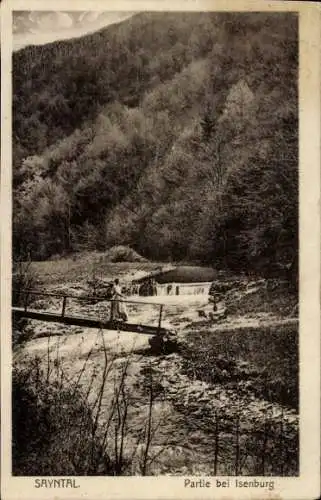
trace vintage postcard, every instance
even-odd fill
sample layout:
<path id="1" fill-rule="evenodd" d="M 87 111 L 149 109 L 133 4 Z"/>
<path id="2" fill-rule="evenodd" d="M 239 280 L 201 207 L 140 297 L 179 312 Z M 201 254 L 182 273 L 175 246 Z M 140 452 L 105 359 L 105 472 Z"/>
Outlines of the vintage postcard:
<path id="1" fill-rule="evenodd" d="M 274 499 L 312 500 L 320 495 L 320 153 L 321 25 L 320 7 L 314 2 L 165 0 L 135 1 L 3 0 L 1 8 L 1 486 L 3 499 Z"/>

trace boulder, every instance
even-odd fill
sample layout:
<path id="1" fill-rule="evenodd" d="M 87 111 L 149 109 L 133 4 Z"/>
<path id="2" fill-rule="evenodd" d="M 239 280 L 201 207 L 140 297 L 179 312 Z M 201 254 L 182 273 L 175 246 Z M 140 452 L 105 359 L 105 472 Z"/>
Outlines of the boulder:
<path id="1" fill-rule="evenodd" d="M 153 353 L 156 354 L 167 354 L 179 351 L 179 344 L 176 333 L 172 331 L 167 331 L 165 335 L 161 336 L 157 335 L 154 336 L 149 339 L 149 344 Z"/>

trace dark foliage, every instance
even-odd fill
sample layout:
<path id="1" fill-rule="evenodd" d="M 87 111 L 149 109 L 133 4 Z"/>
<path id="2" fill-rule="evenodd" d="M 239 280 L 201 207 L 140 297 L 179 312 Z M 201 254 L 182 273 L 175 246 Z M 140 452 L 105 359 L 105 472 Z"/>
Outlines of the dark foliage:
<path id="1" fill-rule="evenodd" d="M 13 475 L 23 476 L 96 475 L 112 475 L 112 465 L 107 453 L 103 450 L 98 439 L 92 436 L 93 420 L 89 406 L 84 402 L 81 394 L 70 389 L 58 387 L 59 383 L 49 383 L 41 377 L 37 358 L 27 370 L 14 369 L 13 374 L 12 397 L 12 449 Z"/>

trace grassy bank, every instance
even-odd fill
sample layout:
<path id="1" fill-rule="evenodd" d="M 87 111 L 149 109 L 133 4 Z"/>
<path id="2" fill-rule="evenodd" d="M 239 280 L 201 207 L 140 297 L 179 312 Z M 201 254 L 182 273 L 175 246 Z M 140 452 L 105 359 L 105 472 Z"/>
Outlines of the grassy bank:
<path id="1" fill-rule="evenodd" d="M 32 270 L 36 273 L 41 284 L 51 284 L 81 281 L 85 280 L 94 276 L 98 278 L 113 279 L 128 274 L 130 269 L 150 272 L 162 264 L 143 262 L 136 262 L 132 263 L 124 262 L 111 262 L 105 253 L 93 252 L 74 254 L 76 255 L 57 260 L 39 261 L 32 262 Z"/>
<path id="2" fill-rule="evenodd" d="M 219 329 L 212 331 L 190 331 L 186 337 L 185 347 L 182 351 L 185 372 L 192 378 L 196 378 L 213 384 L 220 383 L 230 387 L 238 386 L 241 390 L 253 392 L 257 397 L 261 397 L 272 402 L 277 402 L 297 409 L 299 404 L 298 387 L 298 332 L 296 326 L 284 324 L 280 326 L 249 327 L 219 331 Z"/>
<path id="3" fill-rule="evenodd" d="M 230 315 L 238 315 L 264 313 L 271 313 L 280 316 L 298 315 L 298 305 L 299 299 L 297 293 L 289 288 L 289 283 L 276 280 L 269 280 L 271 281 L 261 283 L 257 286 L 254 285 L 252 293 L 239 293 L 236 289 L 236 293 L 232 290 L 226 294 L 225 300 Z"/>

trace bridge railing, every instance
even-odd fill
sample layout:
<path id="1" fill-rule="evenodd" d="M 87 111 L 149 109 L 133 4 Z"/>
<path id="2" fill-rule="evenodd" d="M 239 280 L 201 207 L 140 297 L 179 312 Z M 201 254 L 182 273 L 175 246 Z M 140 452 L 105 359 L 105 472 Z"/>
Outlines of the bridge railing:
<path id="1" fill-rule="evenodd" d="M 45 310 L 49 312 L 57 313 L 61 311 L 64 297 L 64 295 L 60 293 L 50 293 L 43 291 L 39 291 L 28 289 L 22 290 L 13 290 L 12 297 L 12 307 L 21 307 L 26 311 L 31 309 L 36 310 Z"/>
<path id="2" fill-rule="evenodd" d="M 18 291 L 14 291 L 12 303 L 13 307 L 18 307 L 26 312 L 31 310 L 35 310 L 58 315 L 62 317 L 69 316 L 78 316 L 105 321 L 114 321 L 126 319 L 129 323 L 147 324 L 161 327 L 164 311 L 164 303 L 141 300 L 116 300 L 104 298 L 96 299 L 93 301 L 92 297 L 72 295 L 61 293 L 49 293 L 44 291 L 28 290 Z"/>

